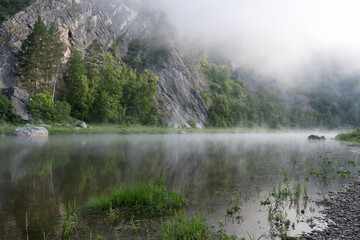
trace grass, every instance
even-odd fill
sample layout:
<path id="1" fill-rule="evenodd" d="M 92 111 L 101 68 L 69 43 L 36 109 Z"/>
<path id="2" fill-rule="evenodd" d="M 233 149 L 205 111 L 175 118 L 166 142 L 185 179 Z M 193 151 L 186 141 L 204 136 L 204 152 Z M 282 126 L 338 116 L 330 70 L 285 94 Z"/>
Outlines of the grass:
<path id="1" fill-rule="evenodd" d="M 88 124 L 88 128 L 84 129 L 83 128 L 75 129 L 76 125 L 56 124 L 48 124 L 44 127 L 49 131 L 49 135 L 75 135 L 98 134 L 174 134 L 181 133 L 183 130 L 187 133 L 235 133 L 258 132 L 265 132 L 270 130 L 264 129 L 233 128 L 205 128 L 201 129 L 193 128 L 174 128 L 162 126 L 154 126 L 132 125 L 101 124 Z M 27 127 L 26 125 L 0 124 L 0 135 L 11 135 L 12 131 L 19 127 Z M 42 126 L 39 124 L 33 124 L 30 126 Z"/>
<path id="2" fill-rule="evenodd" d="M 100 212 L 109 209 L 123 207 L 130 208 L 137 213 L 158 214 L 176 209 L 186 205 L 188 200 L 183 194 L 175 191 L 168 191 L 166 187 L 166 179 L 165 174 L 162 170 L 156 179 L 147 184 L 136 184 L 138 185 L 117 189 L 113 189 L 108 193 L 103 194 L 99 197 L 94 197 L 89 200 L 88 204 L 91 210 L 95 212 Z"/>
<path id="3" fill-rule="evenodd" d="M 345 141 L 357 143 L 360 143 L 360 128 L 358 129 L 354 132 L 345 134 L 340 134 L 336 136 L 336 139 L 341 141 Z"/>
<path id="4" fill-rule="evenodd" d="M 194 215 L 190 218 L 186 217 L 184 213 L 175 213 L 174 218 L 162 224 L 160 230 L 159 239 L 165 240 L 182 239 L 211 239 L 211 233 L 210 228 L 206 225 L 206 221 L 204 217 L 200 215 Z"/>
<path id="5" fill-rule="evenodd" d="M 63 233 L 65 236 L 70 234 L 75 227 L 76 227 L 76 223 L 78 218 L 76 213 L 77 211 L 76 205 L 76 201 L 75 198 L 73 202 L 68 202 L 68 206 L 69 207 L 65 208 L 64 216 L 61 222 L 63 226 Z"/>

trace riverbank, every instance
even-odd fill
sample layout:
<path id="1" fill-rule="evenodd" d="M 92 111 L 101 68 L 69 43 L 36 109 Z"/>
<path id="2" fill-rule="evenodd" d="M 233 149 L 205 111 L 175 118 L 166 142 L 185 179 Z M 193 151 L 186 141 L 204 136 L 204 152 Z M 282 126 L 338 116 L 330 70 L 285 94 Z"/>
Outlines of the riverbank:
<path id="1" fill-rule="evenodd" d="M 358 239 L 360 235 L 360 182 L 357 181 L 352 184 L 346 185 L 341 191 L 334 193 L 329 193 L 328 198 L 324 201 L 318 202 L 318 205 L 324 206 L 323 214 L 324 214 L 328 226 L 323 230 L 316 230 L 310 233 L 303 236 L 302 239 L 312 240 L 329 239 Z"/>
<path id="2" fill-rule="evenodd" d="M 45 127 L 48 131 L 50 135 L 73 135 L 96 134 L 175 134 L 198 133 L 236 133 L 259 132 L 274 132 L 276 131 L 271 129 L 257 128 L 176 128 L 161 126 L 128 125 L 104 124 L 88 124 L 86 128 L 82 128 L 74 124 L 52 124 L 54 125 L 48 124 L 18 125 L 4 124 L 0 124 L 0 135 L 6 136 L 11 135 L 12 131 L 20 127 L 38 126 Z"/>
<path id="3" fill-rule="evenodd" d="M 360 129 L 358 129 L 354 132 L 353 132 L 345 134 L 340 134 L 335 138 L 338 140 L 351 142 L 356 143 L 360 143 Z"/>

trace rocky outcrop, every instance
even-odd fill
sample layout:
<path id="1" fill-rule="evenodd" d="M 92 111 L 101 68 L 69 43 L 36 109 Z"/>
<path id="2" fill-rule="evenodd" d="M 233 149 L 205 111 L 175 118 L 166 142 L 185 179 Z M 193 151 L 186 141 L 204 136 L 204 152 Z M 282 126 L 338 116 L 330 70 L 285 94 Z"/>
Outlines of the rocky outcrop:
<path id="1" fill-rule="evenodd" d="M 15 114 L 21 117 L 21 119 L 25 120 L 29 120 L 31 117 L 26 107 L 26 106 L 30 100 L 29 94 L 22 90 L 17 87 L 9 87 L 11 88 L 4 89 L 3 92 L 12 102 L 12 107 L 13 105 L 12 112 Z"/>
<path id="2" fill-rule="evenodd" d="M 12 133 L 12 135 L 22 137 L 38 138 L 41 137 L 48 137 L 48 132 L 46 128 L 42 127 L 28 127 L 24 128 L 19 128 L 15 129 Z"/>
<path id="3" fill-rule="evenodd" d="M 66 49 L 63 60 L 64 64 L 70 53 L 70 48 L 74 46 L 83 52 L 94 39 L 98 39 L 104 47 L 110 47 L 117 39 L 122 38 L 120 46 L 118 46 L 119 60 L 127 53 L 129 43 L 133 40 L 138 38 L 156 40 L 153 47 L 161 49 L 165 56 L 154 56 L 146 67 L 158 75 L 160 79 L 158 86 L 158 96 L 156 100 L 165 124 L 169 126 L 189 126 L 188 121 L 195 120 L 199 126 L 203 126 L 207 118 L 206 108 L 200 97 L 200 93 L 208 91 L 208 86 L 199 69 L 196 58 L 190 48 L 177 42 L 176 32 L 164 23 L 163 15 L 152 7 L 151 1 L 123 0 L 34 0 L 31 5 L 11 18 L 0 26 L 0 89 L 16 86 L 21 87 L 15 76 L 13 67 L 16 54 L 21 47 L 22 42 L 31 31 L 39 14 L 47 25 L 54 21 L 61 33 L 61 40 L 65 43 Z"/>

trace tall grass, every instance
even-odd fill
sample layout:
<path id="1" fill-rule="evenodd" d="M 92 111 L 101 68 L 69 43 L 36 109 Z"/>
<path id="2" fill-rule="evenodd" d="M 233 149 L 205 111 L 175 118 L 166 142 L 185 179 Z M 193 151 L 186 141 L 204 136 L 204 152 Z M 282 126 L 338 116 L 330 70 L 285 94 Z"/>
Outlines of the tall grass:
<path id="1" fill-rule="evenodd" d="M 174 218 L 162 224 L 160 230 L 159 239 L 165 240 L 182 239 L 211 239 L 211 233 L 209 228 L 206 224 L 206 221 L 204 217 L 200 215 L 193 215 L 190 219 L 186 217 L 184 213 L 175 213 Z"/>
<path id="2" fill-rule="evenodd" d="M 176 209 L 186 205 L 188 199 L 182 194 L 175 191 L 167 191 L 166 185 L 166 181 L 163 176 L 147 184 L 138 184 L 135 186 L 118 189 L 112 189 L 109 193 L 101 195 L 100 197 L 94 197 L 89 200 L 88 204 L 93 212 L 101 212 L 110 208 L 126 207 L 131 208 L 138 212 L 154 214 L 159 214 L 163 212 Z"/>
<path id="3" fill-rule="evenodd" d="M 75 228 L 76 224 L 78 218 L 76 213 L 77 211 L 76 202 L 75 198 L 72 202 L 70 201 L 69 200 L 67 208 L 65 208 L 65 213 L 63 218 L 61 222 L 63 226 L 63 234 L 65 235 L 69 235 L 74 228 Z"/>

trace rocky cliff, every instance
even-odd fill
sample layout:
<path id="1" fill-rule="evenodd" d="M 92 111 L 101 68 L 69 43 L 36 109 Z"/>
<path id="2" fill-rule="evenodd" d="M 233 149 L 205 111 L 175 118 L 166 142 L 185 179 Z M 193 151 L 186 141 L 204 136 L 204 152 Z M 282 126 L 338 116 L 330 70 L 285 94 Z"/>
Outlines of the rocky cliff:
<path id="1" fill-rule="evenodd" d="M 192 49 L 178 41 L 176 31 L 167 24 L 162 13 L 153 8 L 150 1 L 129 0 L 34 0 L 29 7 L 13 16 L 9 21 L 3 23 L 0 27 L 0 89 L 12 87 L 21 87 L 15 76 L 13 67 L 16 54 L 21 47 L 22 42 L 30 32 L 39 14 L 47 25 L 54 21 L 61 33 L 61 40 L 67 45 L 63 61 L 65 62 L 70 53 L 70 49 L 73 45 L 78 49 L 83 51 L 91 44 L 94 39 L 98 39 L 105 48 L 111 46 L 121 38 L 121 42 L 116 46 L 119 59 L 126 55 L 130 43 L 136 39 L 141 39 L 146 42 L 148 47 L 144 54 L 147 60 L 146 67 L 158 75 L 160 80 L 158 86 L 158 96 L 155 100 L 161 112 L 165 124 L 169 126 L 188 126 L 188 120 L 195 120 L 199 127 L 204 125 L 207 118 L 206 108 L 198 94 L 209 91 L 208 86 L 198 67 L 197 60 Z M 19 101 L 12 101 L 16 105 L 26 103 L 26 98 Z M 20 115 L 25 119 L 29 118 L 24 111 Z M 14 106 L 17 110 L 20 106 Z"/>

